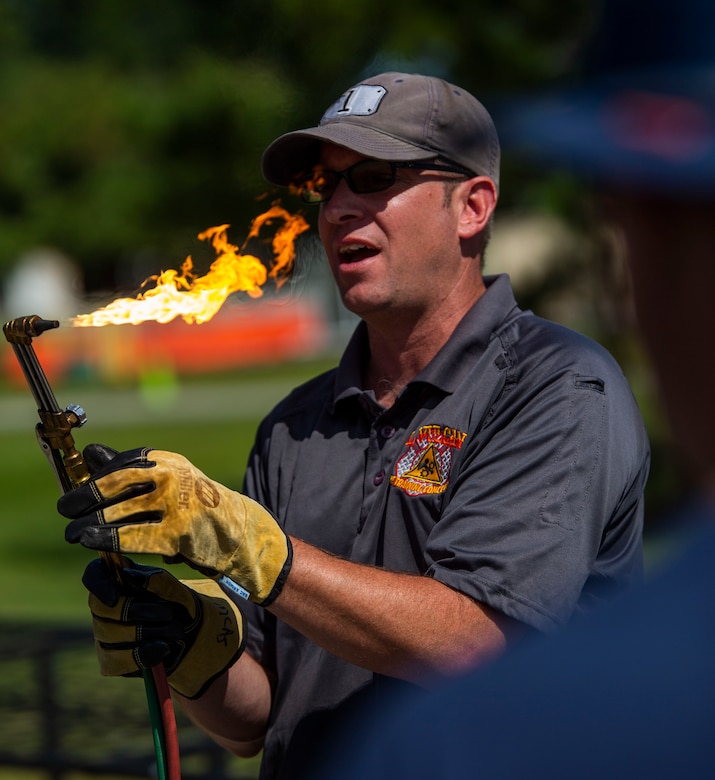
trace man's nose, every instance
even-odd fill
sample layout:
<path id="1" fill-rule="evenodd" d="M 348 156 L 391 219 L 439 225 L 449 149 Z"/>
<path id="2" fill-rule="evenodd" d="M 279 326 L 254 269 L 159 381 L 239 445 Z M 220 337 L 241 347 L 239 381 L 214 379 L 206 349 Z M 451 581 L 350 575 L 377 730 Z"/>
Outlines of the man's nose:
<path id="1" fill-rule="evenodd" d="M 362 205 L 362 197 L 351 190 L 345 178 L 341 178 L 336 188 L 331 197 L 320 206 L 320 216 L 329 222 L 336 224 L 359 217 L 364 213 L 364 209 Z"/>

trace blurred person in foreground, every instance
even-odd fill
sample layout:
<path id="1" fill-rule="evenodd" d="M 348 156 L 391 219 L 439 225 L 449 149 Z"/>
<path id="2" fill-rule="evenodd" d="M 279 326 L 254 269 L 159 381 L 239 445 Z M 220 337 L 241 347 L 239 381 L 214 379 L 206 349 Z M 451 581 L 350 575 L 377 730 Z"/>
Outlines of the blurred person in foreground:
<path id="1" fill-rule="evenodd" d="M 545 164 L 564 166 L 586 178 L 625 238 L 639 323 L 655 369 L 675 440 L 695 486 L 669 520 L 689 540 L 639 588 L 571 625 L 561 634 L 524 645 L 486 670 L 474 672 L 434 693 L 413 697 L 380 713 L 360 737 L 360 749 L 337 756 L 322 778 L 348 780 L 464 778 L 504 779 L 679 778 L 690 780 L 715 777 L 715 673 L 712 662 L 715 651 L 715 364 L 712 357 L 715 328 L 715 5 L 709 0 L 684 0 L 679 4 L 617 0 L 606 4 L 589 62 L 599 66 L 581 88 L 515 104 L 503 116 L 504 142 Z"/>
<path id="2" fill-rule="evenodd" d="M 176 699 L 195 722 L 237 755 L 252 755 L 263 747 L 262 777 L 306 777 L 316 756 L 330 745 L 329 731 L 365 700 L 381 705 L 397 687 L 423 685 L 489 662 L 529 633 L 556 631 L 577 614 L 641 580 L 643 493 L 649 462 L 649 446 L 636 402 L 618 365 L 603 348 L 581 335 L 519 309 L 506 276 L 485 277 L 483 263 L 498 192 L 500 150 L 496 130 L 487 109 L 469 93 L 438 78 L 387 72 L 353 85 L 327 110 L 319 126 L 286 134 L 270 144 L 263 157 L 263 174 L 274 184 L 294 187 L 305 201 L 315 205 L 327 259 L 346 307 L 362 318 L 338 367 L 295 390 L 260 424 L 242 495 L 210 480 L 179 454 L 147 449 L 116 454 L 94 447 L 94 479 L 60 499 L 60 512 L 71 518 L 66 537 L 93 549 L 159 554 L 216 577 L 238 597 L 228 599 L 213 579 L 182 583 L 162 569 L 128 566 L 120 587 L 97 561 L 85 573 L 103 673 L 132 675 L 151 662 L 163 661 Z"/>

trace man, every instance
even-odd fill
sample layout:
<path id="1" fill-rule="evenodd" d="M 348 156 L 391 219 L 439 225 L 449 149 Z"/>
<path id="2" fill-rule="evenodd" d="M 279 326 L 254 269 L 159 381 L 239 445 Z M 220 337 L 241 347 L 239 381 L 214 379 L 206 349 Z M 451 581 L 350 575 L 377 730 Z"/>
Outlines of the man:
<path id="1" fill-rule="evenodd" d="M 715 220 L 715 6 L 708 0 L 685 0 L 676 7 L 662 0 L 644 6 L 636 0 L 614 0 L 605 4 L 603 20 L 591 48 L 598 58 L 589 60 L 592 78 L 575 90 L 515 104 L 503 118 L 512 147 L 538 160 L 578 172 L 590 181 L 613 223 L 621 229 L 626 240 L 638 320 L 658 378 L 670 425 L 694 488 L 669 520 L 678 545 L 648 583 L 554 636 L 521 648 L 483 673 L 477 671 L 432 695 L 413 698 L 377 715 L 360 738 L 361 749 L 335 756 L 321 778 L 357 780 L 409 777 L 415 780 L 479 776 L 485 780 L 635 778 L 710 778 L 714 771 L 715 676 L 711 667 L 715 639 L 715 418 L 712 407 L 715 379 L 710 340 L 715 332 Z"/>
<path id="2" fill-rule="evenodd" d="M 602 348 L 582 336 L 517 308 L 507 277 L 483 277 L 482 265 L 498 191 L 499 145 L 491 116 L 472 95 L 437 78 L 388 72 L 360 82 L 329 108 L 318 127 L 289 133 L 268 146 L 263 159 L 264 175 L 275 184 L 295 187 L 306 202 L 319 203 L 319 232 L 343 302 L 362 319 L 338 367 L 297 389 L 266 418 L 258 433 L 246 476 L 245 497 L 209 480 L 180 456 L 148 449 L 120 454 L 98 469 L 90 483 L 60 499 L 60 511 L 70 518 L 67 540 L 121 553 L 155 552 L 215 575 L 246 598 L 247 650 L 242 652 L 243 619 L 234 602 L 225 602 L 212 581 L 188 588 L 159 570 L 129 569 L 120 588 L 96 563 L 86 574 L 104 674 L 129 674 L 163 658 L 170 683 L 187 713 L 220 743 L 242 756 L 263 749 L 262 777 L 304 777 L 327 739 L 326 728 L 342 720 L 365 699 L 381 702 L 398 682 L 422 684 L 484 664 L 531 631 L 549 631 L 641 577 L 642 498 L 650 457 L 638 409 L 620 369 Z"/>

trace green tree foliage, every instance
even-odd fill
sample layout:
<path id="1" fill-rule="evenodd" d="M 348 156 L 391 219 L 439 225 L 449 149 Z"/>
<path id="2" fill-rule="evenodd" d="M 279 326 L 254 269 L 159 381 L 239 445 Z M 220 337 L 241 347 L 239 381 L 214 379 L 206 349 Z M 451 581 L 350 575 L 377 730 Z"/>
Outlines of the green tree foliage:
<path id="1" fill-rule="evenodd" d="M 481 94 L 543 83 L 568 70 L 568 54 L 589 18 L 587 0 L 564 5 L 543 0 L 416 2 L 412 0 L 271 0 L 0 0 L 0 279 L 21 252 L 38 245 L 53 245 L 73 257 L 83 267 L 88 287 L 124 287 L 197 251 L 195 235 L 210 225 L 230 223 L 237 241 L 253 217 L 265 208 L 259 197 L 273 198 L 259 174 L 261 149 L 277 135 L 296 126 L 313 123 L 344 87 L 364 75 L 386 69 L 416 70 L 445 76 Z"/>

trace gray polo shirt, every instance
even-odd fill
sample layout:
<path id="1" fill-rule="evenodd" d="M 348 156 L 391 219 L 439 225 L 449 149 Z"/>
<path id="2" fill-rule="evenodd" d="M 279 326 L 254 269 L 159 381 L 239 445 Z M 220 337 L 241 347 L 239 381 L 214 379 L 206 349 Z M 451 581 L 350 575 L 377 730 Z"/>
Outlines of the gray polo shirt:
<path id="1" fill-rule="evenodd" d="M 487 277 L 487 291 L 463 319 L 451 338 L 419 376 L 406 386 L 391 409 L 383 409 L 361 385 L 367 342 L 364 324 L 359 325 L 338 367 L 294 390 L 260 425 L 244 488 L 277 517 L 286 532 L 332 553 L 386 569 L 429 576 L 542 632 L 563 625 L 575 612 L 642 577 L 643 492 L 649 465 L 649 444 L 639 410 L 619 366 L 604 349 L 586 337 L 517 308 L 507 276 Z M 316 722 L 334 719 L 356 697 L 378 695 L 385 680 L 330 655 L 266 612 L 250 606 L 249 651 L 277 674 L 272 720 L 264 755 L 263 777 L 299 777 L 304 755 L 318 750 Z"/>

